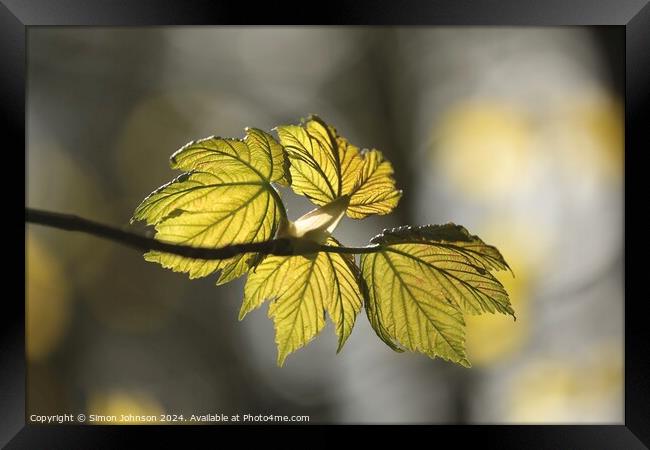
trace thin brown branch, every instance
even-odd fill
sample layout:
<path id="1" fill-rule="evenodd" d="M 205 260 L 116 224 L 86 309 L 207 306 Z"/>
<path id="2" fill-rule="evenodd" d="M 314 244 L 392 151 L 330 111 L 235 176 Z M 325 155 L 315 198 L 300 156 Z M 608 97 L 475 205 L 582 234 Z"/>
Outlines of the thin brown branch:
<path id="1" fill-rule="evenodd" d="M 314 246 L 300 251 L 296 250 L 293 239 L 275 239 L 261 242 L 236 244 L 218 248 L 195 247 L 164 242 L 132 232 L 103 224 L 77 216 L 29 208 L 26 208 L 26 222 L 64 230 L 80 232 L 115 242 L 144 252 L 153 250 L 196 259 L 213 260 L 221 260 L 247 253 L 257 253 L 265 255 L 290 255 L 311 254 L 315 251 L 323 252 L 351 254 L 373 253 L 377 251 L 377 246 L 359 247 L 339 247 L 314 244 Z"/>

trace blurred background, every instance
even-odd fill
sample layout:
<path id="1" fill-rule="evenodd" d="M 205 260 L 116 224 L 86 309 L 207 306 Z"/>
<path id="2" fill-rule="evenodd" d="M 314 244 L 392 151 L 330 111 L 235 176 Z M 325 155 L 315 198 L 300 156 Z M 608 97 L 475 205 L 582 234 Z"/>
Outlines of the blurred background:
<path id="1" fill-rule="evenodd" d="M 28 104 L 27 205 L 86 217 L 125 228 L 134 209 L 151 190 L 177 175 L 168 168 L 168 157 L 185 142 L 214 134 L 241 138 L 245 125 L 269 129 L 316 112 L 356 145 L 381 149 L 395 167 L 398 185 L 406 192 L 394 215 L 358 221 L 344 219 L 336 234 L 347 245 L 363 245 L 383 228 L 407 224 L 457 222 L 501 250 L 516 275 L 501 274 L 519 319 L 487 315 L 468 318 L 468 351 L 472 370 L 416 354 L 395 354 L 374 335 L 363 312 L 342 353 L 336 356 L 336 339 L 331 324 L 308 346 L 289 357 L 284 368 L 277 368 L 273 329 L 265 307 L 237 322 L 245 278 L 217 288 L 214 276 L 194 281 L 145 261 L 137 252 L 97 238 L 30 225 L 26 226 L 28 414 L 204 414 L 208 413 L 310 415 L 312 423 L 623 423 L 623 34 L 620 28 L 476 28 L 472 27 L 404 28 L 260 28 L 256 27 L 62 28 L 33 27 L 28 30 Z M 313 208 L 303 199 L 283 190 L 291 219 Z"/>

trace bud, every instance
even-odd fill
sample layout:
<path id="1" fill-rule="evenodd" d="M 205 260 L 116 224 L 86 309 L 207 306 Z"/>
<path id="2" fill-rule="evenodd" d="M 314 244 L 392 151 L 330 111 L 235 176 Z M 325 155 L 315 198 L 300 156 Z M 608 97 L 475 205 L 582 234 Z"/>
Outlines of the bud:
<path id="1" fill-rule="evenodd" d="M 294 222 L 290 221 L 283 221 L 280 225 L 277 238 L 297 238 L 312 241 L 321 244 L 325 243 L 344 215 L 349 203 L 350 199 L 349 195 L 345 195 L 321 207 L 315 209 L 305 214 Z"/>

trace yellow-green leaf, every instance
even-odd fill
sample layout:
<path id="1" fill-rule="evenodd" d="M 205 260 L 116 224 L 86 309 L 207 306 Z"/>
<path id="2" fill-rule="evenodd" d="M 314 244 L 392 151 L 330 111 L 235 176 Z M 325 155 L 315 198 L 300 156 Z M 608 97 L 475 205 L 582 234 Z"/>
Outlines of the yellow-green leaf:
<path id="1" fill-rule="evenodd" d="M 335 326 L 336 333 L 338 337 L 338 344 L 337 353 L 341 351 L 354 326 L 357 316 L 361 309 L 363 303 L 363 299 L 360 288 L 360 271 L 356 264 L 352 255 L 330 253 L 326 253 L 329 264 L 334 274 L 333 294 L 330 298 L 330 301 L 326 303 L 326 308 Z M 334 238 L 330 238 L 326 243 L 335 246 L 341 246 Z"/>
<path id="2" fill-rule="evenodd" d="M 288 183 L 284 168 L 286 163 L 282 148 L 269 134 L 257 129 L 246 129 L 246 136 L 243 140 L 212 137 L 189 143 L 174 154 L 171 159 L 171 168 L 191 171 L 184 174 L 150 194 L 137 208 L 132 220 L 143 220 L 155 226 L 157 239 L 172 243 L 206 247 L 219 247 L 237 243 L 264 241 L 273 238 L 285 208 L 271 182 Z M 253 255 L 243 254 L 226 260 L 214 261 L 194 259 L 152 251 L 145 254 L 145 259 L 158 263 L 175 271 L 188 273 L 191 279 L 206 276 L 221 269 L 218 285 L 227 282 L 245 273 L 248 269 L 247 260 Z"/>
<path id="3" fill-rule="evenodd" d="M 247 127 L 245 139 L 208 138 L 187 144 L 171 156 L 171 167 L 185 172 L 149 195 L 136 209 L 132 221 L 142 220 L 155 227 L 157 240 L 205 248 L 282 239 L 284 255 L 287 243 L 291 256 L 260 254 L 241 254 L 226 260 L 204 260 L 151 251 L 144 257 L 175 271 L 186 272 L 192 279 L 220 271 L 218 285 L 248 272 L 240 318 L 270 300 L 268 315 L 274 321 L 279 366 L 283 364 L 289 354 L 304 346 L 323 329 L 327 313 L 334 324 L 340 351 L 350 335 L 361 307 L 365 304 L 368 319 L 378 336 L 395 351 L 417 351 L 469 366 L 465 350 L 464 313 L 498 312 L 515 316 L 507 292 L 490 271 L 509 269 L 501 254 L 462 227 L 451 224 L 390 229 L 370 241 L 377 247 L 369 249 L 322 249 L 323 244 L 341 247 L 331 234 L 344 215 L 358 219 L 374 214 L 387 214 L 397 206 L 402 193 L 395 186 L 392 166 L 378 150 L 360 150 L 315 115 L 301 124 L 277 127 L 280 144 L 263 131 Z M 289 220 L 274 183 L 291 186 L 296 193 L 309 197 L 318 207 L 294 221 Z M 360 270 L 350 252 L 362 253 Z"/>
<path id="4" fill-rule="evenodd" d="M 322 252 L 306 256 L 268 256 L 249 273 L 244 292 L 244 299 L 240 313 L 240 320 L 249 312 L 259 307 L 267 300 L 271 301 L 268 312 L 269 316 L 274 322 L 278 352 L 277 363 L 281 366 L 290 353 L 304 346 L 320 332 L 325 325 L 325 310 L 330 314 L 338 337 L 338 352 L 342 348 L 352 329 L 357 315 L 361 308 L 362 300 L 356 268 L 350 258 L 343 255 Z M 339 245 L 332 238 L 328 243 L 332 245 Z"/>
<path id="5" fill-rule="evenodd" d="M 478 314 L 484 312 L 499 312 L 514 315 L 506 292 L 501 284 L 489 271 L 509 268 L 500 253 L 493 247 L 485 244 L 477 237 L 469 234 L 463 227 L 449 224 L 420 227 L 404 227 L 388 230 L 370 241 L 380 246 L 377 253 L 361 255 L 361 270 L 367 286 L 366 307 L 371 324 L 379 336 L 394 349 L 400 345 L 412 351 L 419 351 L 431 357 L 440 357 L 469 367 L 465 349 L 463 312 Z"/>
<path id="6" fill-rule="evenodd" d="M 317 205 L 324 205 L 344 195 L 350 196 L 350 203 L 346 213 L 351 218 L 360 219 L 372 214 L 388 214 L 396 207 L 402 192 L 396 189 L 391 165 L 378 150 L 362 151 L 337 134 L 336 130 L 316 116 L 312 116 L 300 126 L 292 125 L 276 127 L 280 142 L 284 147 L 291 161 L 290 171 L 292 180 L 291 187 L 296 193 L 307 196 Z"/>
<path id="7" fill-rule="evenodd" d="M 290 181 L 287 169 L 288 165 L 282 146 L 269 134 L 259 129 L 247 127 L 245 131 L 246 135 L 244 139 L 223 138 L 214 136 L 188 143 L 172 155 L 170 159 L 171 168 L 185 171 L 196 170 L 204 170 L 211 173 L 232 171 L 248 179 L 253 178 L 288 185 Z"/>
<path id="8" fill-rule="evenodd" d="M 371 244 L 378 244 L 394 253 L 406 253 L 411 260 L 417 262 L 418 266 L 431 277 L 435 278 L 439 287 L 435 292 L 451 300 L 465 312 L 472 314 L 491 313 L 497 312 L 514 316 L 508 295 L 500 281 L 489 272 L 493 270 L 505 270 L 509 268 L 503 257 L 495 247 L 486 244 L 478 237 L 469 233 L 464 227 L 450 223 L 442 225 L 430 225 L 418 227 L 405 226 L 388 230 L 370 240 Z"/>
<path id="9" fill-rule="evenodd" d="M 369 151 L 362 151 L 361 156 L 363 163 L 357 185 L 351 192 L 350 204 L 347 211 L 348 216 L 354 219 L 361 219 L 373 214 L 381 215 L 390 213 L 397 205 L 403 192 L 395 188 L 395 182 L 392 177 L 393 173 L 392 165 L 384 159 L 382 153 L 374 149 Z"/>

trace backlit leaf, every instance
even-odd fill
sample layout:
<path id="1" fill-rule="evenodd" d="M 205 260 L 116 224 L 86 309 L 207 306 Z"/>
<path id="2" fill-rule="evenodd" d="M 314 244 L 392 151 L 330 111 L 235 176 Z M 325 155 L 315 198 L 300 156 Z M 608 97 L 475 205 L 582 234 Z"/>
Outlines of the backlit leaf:
<path id="1" fill-rule="evenodd" d="M 357 185 L 351 192 L 350 205 L 347 212 L 348 216 L 355 219 L 361 219 L 373 214 L 388 214 L 396 207 L 402 195 L 402 191 L 395 188 L 392 165 L 388 161 L 383 159 L 382 153 L 374 149 L 367 151 L 362 151 L 361 156 L 363 163 Z"/>
<path id="2" fill-rule="evenodd" d="M 171 156 L 171 168 L 189 171 L 150 194 L 137 208 L 132 220 L 144 220 L 149 224 L 155 225 L 157 240 L 200 247 L 220 247 L 235 243 L 260 242 L 273 238 L 281 218 L 285 213 L 279 196 L 271 182 L 288 183 L 288 178 L 285 173 L 286 162 L 282 148 L 269 134 L 257 129 L 247 129 L 243 140 L 212 137 L 189 143 Z M 199 260 L 159 252 L 151 251 L 144 256 L 149 261 L 156 262 L 175 271 L 188 273 L 191 279 L 206 276 L 220 269 L 219 285 L 242 275 L 248 270 L 247 260 L 251 255 L 244 254 L 222 261 Z"/>
<path id="3" fill-rule="evenodd" d="M 367 286 L 366 308 L 371 324 L 379 336 L 394 349 L 400 345 L 412 351 L 416 351 L 469 366 L 465 351 L 465 338 L 463 313 L 499 312 L 514 315 L 506 291 L 490 271 L 508 269 L 507 265 L 498 251 L 494 247 L 484 244 L 478 237 L 470 235 L 465 228 L 452 224 L 418 227 L 404 227 L 388 230 L 372 239 L 371 243 L 379 245 L 378 252 L 361 256 L 361 270 Z"/>
<path id="4" fill-rule="evenodd" d="M 326 124 L 316 116 L 312 116 L 301 125 L 291 125 L 276 127 L 280 142 L 286 150 L 291 161 L 290 171 L 292 180 L 291 187 L 296 193 L 307 196 L 317 205 L 324 205 L 344 195 L 350 196 L 350 203 L 346 213 L 350 218 L 360 219 L 372 214 L 388 214 L 396 207 L 402 192 L 396 189 L 391 165 L 378 150 L 360 150 L 338 134 L 334 128 Z"/>
<path id="5" fill-rule="evenodd" d="M 268 256 L 249 273 L 244 292 L 244 299 L 240 313 L 240 320 L 249 312 L 261 306 L 266 300 L 271 300 L 268 315 L 274 321 L 278 351 L 278 365 L 282 365 L 289 354 L 305 345 L 319 333 L 325 325 L 325 310 L 330 314 L 338 337 L 338 352 L 342 348 L 352 329 L 357 315 L 361 308 L 362 300 L 358 279 L 358 270 L 349 256 L 321 252 L 316 254 L 304 256 Z M 336 241 L 330 239 L 327 244 L 338 245 Z"/>
<path id="6" fill-rule="evenodd" d="M 319 118 L 314 116 L 299 124 L 276 127 L 280 142 L 261 130 L 247 127 L 245 139 L 211 137 L 187 144 L 171 156 L 171 167 L 185 172 L 149 195 L 137 208 L 131 221 L 142 220 L 155 227 L 157 240 L 203 248 L 225 247 L 232 244 L 277 241 L 263 244 L 259 254 L 241 254 L 225 260 L 200 260 L 151 250 L 144 258 L 196 278 L 219 271 L 218 285 L 248 273 L 239 319 L 269 300 L 268 316 L 274 321 L 278 365 L 282 366 L 288 355 L 306 345 L 324 328 L 327 314 L 333 323 L 340 351 L 350 335 L 362 305 L 377 336 L 397 353 L 407 349 L 470 366 L 465 349 L 465 314 L 500 313 L 515 316 L 507 292 L 491 271 L 510 269 L 499 251 L 455 224 L 403 227 L 387 230 L 370 241 L 374 248 L 332 248 L 341 246 L 331 234 L 345 215 L 358 220 L 373 214 L 388 214 L 397 206 L 402 192 L 396 189 L 392 166 L 378 150 L 360 150 Z M 274 184 L 290 186 L 298 194 L 307 196 L 318 207 L 291 222 Z M 353 253 L 361 254 L 361 269 L 356 265 Z"/>
<path id="7" fill-rule="evenodd" d="M 334 283 L 333 287 L 334 293 L 326 304 L 326 308 L 335 325 L 335 329 L 338 337 L 338 347 L 337 351 L 339 353 L 350 334 L 355 323 L 356 318 L 361 309 L 363 301 L 359 283 L 360 279 L 360 271 L 356 264 L 352 255 L 329 253 L 325 253 L 328 259 L 329 264 L 333 271 L 334 275 Z M 330 238 L 326 243 L 330 245 L 341 246 L 334 238 Z"/>

